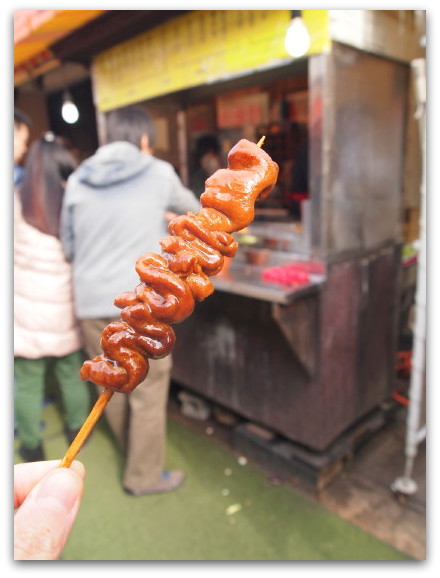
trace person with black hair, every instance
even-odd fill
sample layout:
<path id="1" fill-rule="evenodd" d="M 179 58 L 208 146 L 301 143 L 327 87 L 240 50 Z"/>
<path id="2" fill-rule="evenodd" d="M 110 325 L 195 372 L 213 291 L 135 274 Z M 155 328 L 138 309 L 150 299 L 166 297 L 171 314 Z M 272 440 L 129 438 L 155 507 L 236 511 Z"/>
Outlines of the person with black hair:
<path id="1" fill-rule="evenodd" d="M 23 162 L 27 149 L 30 133 L 31 122 L 28 116 L 16 107 L 14 110 L 14 187 L 20 183 L 24 176 L 24 168 L 21 163 Z"/>
<path id="2" fill-rule="evenodd" d="M 302 140 L 299 145 L 298 150 L 295 157 L 291 175 L 291 199 L 289 205 L 289 211 L 292 217 L 296 220 L 301 220 L 302 216 L 301 209 L 301 201 L 309 196 L 309 141 L 307 133 L 305 133 Z"/>
<path id="3" fill-rule="evenodd" d="M 72 287 L 71 266 L 65 259 L 59 237 L 60 215 L 65 182 L 76 166 L 75 161 L 60 138 L 49 132 L 32 143 L 25 164 L 25 175 L 20 185 L 14 192 L 14 375 L 15 379 L 14 404 L 17 435 L 20 441 L 19 454 L 25 462 L 45 460 L 40 427 L 47 372 L 52 369 L 60 389 L 66 425 L 65 430 L 68 443 L 73 440 L 90 411 L 90 393 L 88 384 L 81 381 L 78 373 L 83 361 L 79 328 L 74 314 Z"/>
<path id="4" fill-rule="evenodd" d="M 118 295 L 139 284 L 140 280 L 135 270 L 135 263 L 139 256 L 148 252 L 161 253 L 160 240 L 167 235 L 166 213 L 198 212 L 201 206 L 194 194 L 182 184 L 171 164 L 153 156 L 155 134 L 153 120 L 145 110 L 135 105 L 109 112 L 106 119 L 106 144 L 102 145 L 93 156 L 83 162 L 68 180 L 62 213 L 62 238 L 66 257 L 72 262 L 76 313 L 80 323 L 87 354 L 92 358 L 102 353 L 100 343 L 101 333 L 108 324 L 121 318 L 113 301 Z M 122 485 L 129 495 L 139 495 L 174 490 L 184 482 L 184 473 L 179 470 L 168 471 L 164 470 L 166 449 L 166 409 L 171 376 L 172 358 L 168 356 L 162 359 L 150 361 L 148 377 L 129 394 L 116 393 L 105 409 L 105 416 L 118 445 L 126 457 Z"/>
<path id="5" fill-rule="evenodd" d="M 199 137 L 196 142 L 196 146 L 194 155 L 195 159 L 194 167 L 190 179 L 190 186 L 199 199 L 205 188 L 205 182 L 215 171 L 219 169 L 221 165 L 220 154 L 220 146 L 216 135 L 206 134 Z"/>

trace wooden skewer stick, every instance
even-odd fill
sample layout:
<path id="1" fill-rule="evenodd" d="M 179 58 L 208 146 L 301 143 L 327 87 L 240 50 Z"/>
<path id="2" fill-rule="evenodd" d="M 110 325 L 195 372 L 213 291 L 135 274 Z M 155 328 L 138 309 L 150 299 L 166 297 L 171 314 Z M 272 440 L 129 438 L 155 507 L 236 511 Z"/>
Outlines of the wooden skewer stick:
<path id="1" fill-rule="evenodd" d="M 114 391 L 105 388 L 98 398 L 89 415 L 75 438 L 71 444 L 59 466 L 60 467 L 70 467 L 73 461 L 104 411 L 106 405 L 113 395 Z"/>
<path id="2" fill-rule="evenodd" d="M 70 467 L 70 466 L 77 455 L 99 419 L 103 413 L 106 406 L 114 392 L 105 388 L 99 397 L 86 420 L 75 438 L 71 444 L 59 466 L 60 467 Z M 265 136 L 262 136 L 257 145 L 257 146 L 261 148 L 265 140 Z"/>

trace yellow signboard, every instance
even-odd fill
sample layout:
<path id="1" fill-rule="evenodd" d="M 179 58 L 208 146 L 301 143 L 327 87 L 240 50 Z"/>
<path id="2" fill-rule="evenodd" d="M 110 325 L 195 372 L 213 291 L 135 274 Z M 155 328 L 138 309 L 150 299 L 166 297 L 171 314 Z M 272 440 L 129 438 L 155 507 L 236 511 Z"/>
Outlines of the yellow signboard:
<path id="1" fill-rule="evenodd" d="M 284 49 L 284 36 L 290 21 L 290 10 L 197 10 L 181 16 L 107 50 L 97 56 L 94 61 L 95 95 L 96 104 L 99 110 L 105 111 L 186 88 L 228 79 L 234 76 L 285 64 L 292 60 Z M 311 37 L 311 45 L 308 54 L 319 53 L 327 50 L 330 45 L 327 10 L 305 10 L 302 15 Z"/>

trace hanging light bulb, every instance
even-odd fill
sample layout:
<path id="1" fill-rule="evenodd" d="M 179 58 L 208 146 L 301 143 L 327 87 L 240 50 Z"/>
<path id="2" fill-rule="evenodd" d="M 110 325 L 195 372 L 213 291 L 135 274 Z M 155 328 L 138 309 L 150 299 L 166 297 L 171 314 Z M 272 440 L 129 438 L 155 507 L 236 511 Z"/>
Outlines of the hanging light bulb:
<path id="1" fill-rule="evenodd" d="M 65 90 L 63 94 L 63 102 L 61 112 L 62 117 L 65 122 L 69 124 L 74 124 L 78 121 L 79 117 L 79 112 L 77 107 L 73 101 L 72 97 L 69 91 Z"/>
<path id="2" fill-rule="evenodd" d="M 301 15 L 301 10 L 292 10 L 292 20 L 287 30 L 284 43 L 286 51 L 293 57 L 299 57 L 304 55 L 308 50 L 310 46 L 310 37 Z"/>

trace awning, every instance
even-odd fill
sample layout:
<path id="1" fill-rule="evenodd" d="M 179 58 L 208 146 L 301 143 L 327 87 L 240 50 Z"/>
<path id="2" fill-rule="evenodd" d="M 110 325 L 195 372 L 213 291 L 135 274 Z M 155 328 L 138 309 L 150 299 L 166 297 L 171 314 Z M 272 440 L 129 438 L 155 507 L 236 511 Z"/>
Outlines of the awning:
<path id="1" fill-rule="evenodd" d="M 50 56 L 50 46 L 59 40 L 107 11 L 103 10 L 14 10 L 14 69 L 19 69 L 25 66 L 32 69 L 32 62 L 37 62 L 43 59 L 46 63 Z"/>

